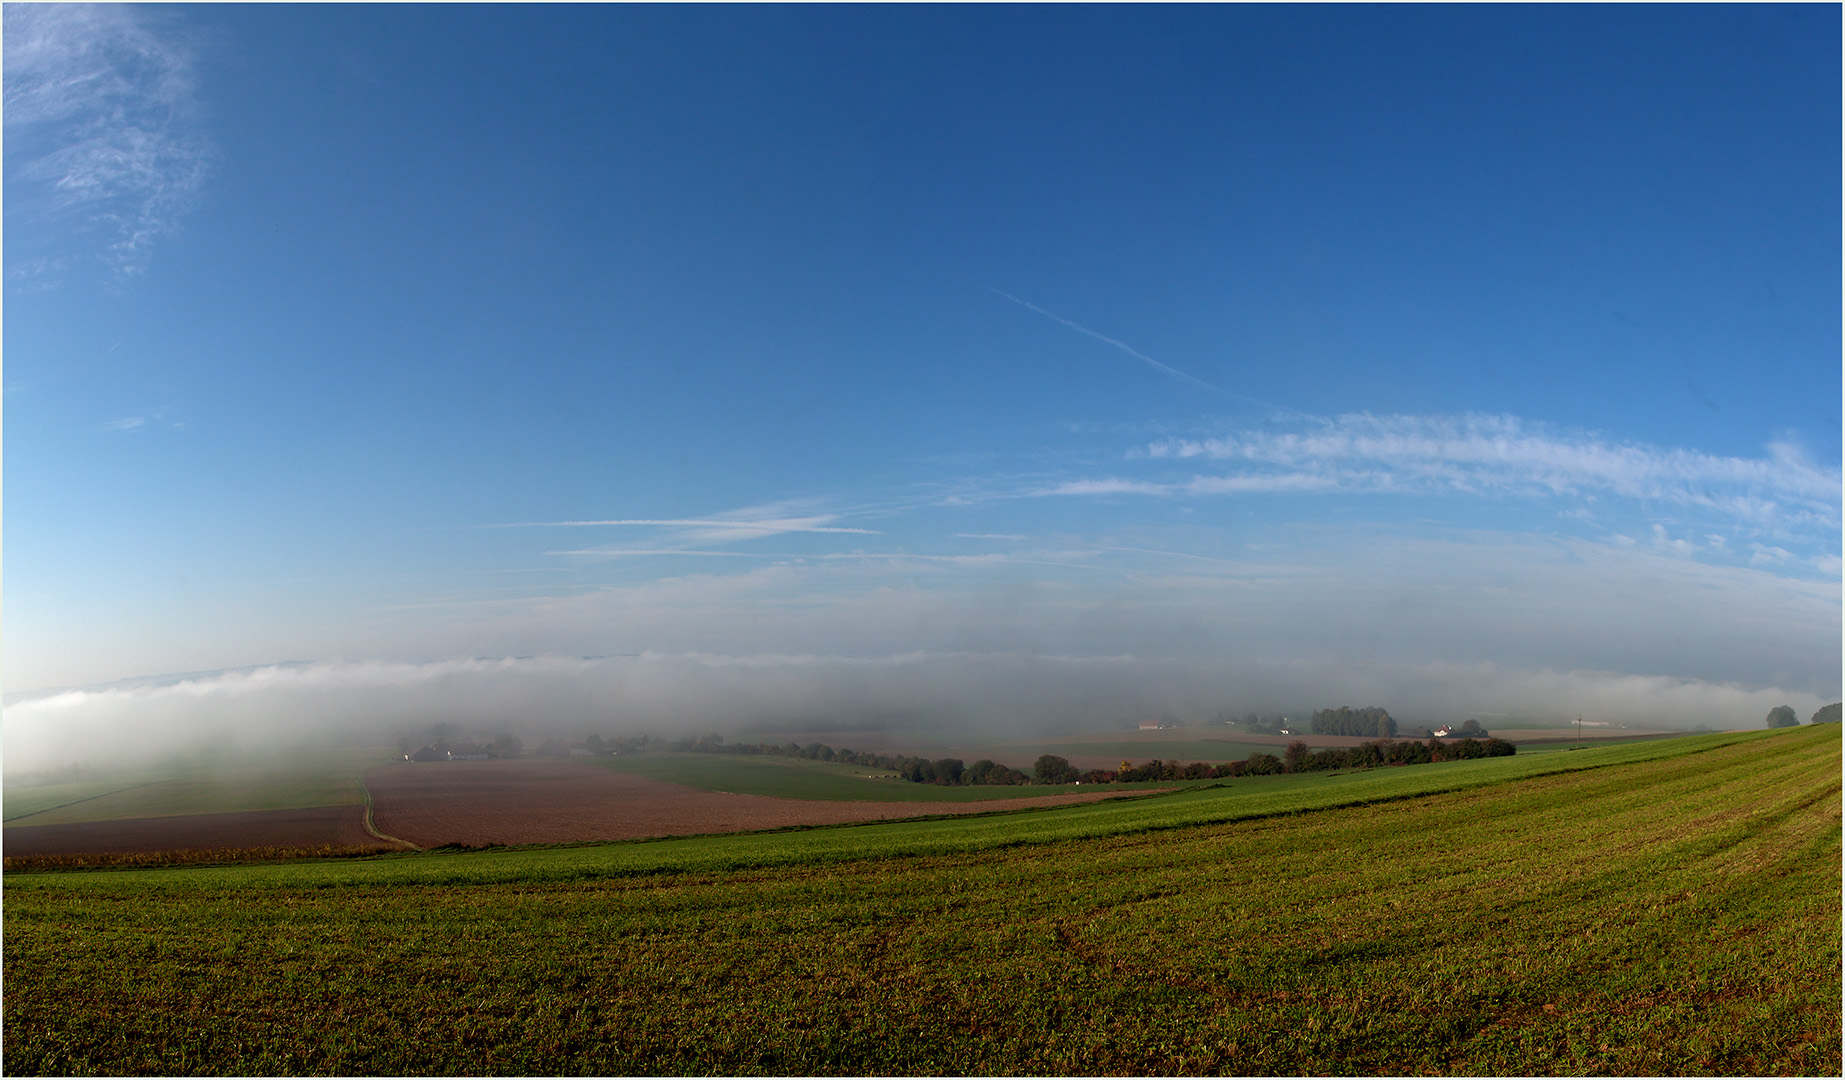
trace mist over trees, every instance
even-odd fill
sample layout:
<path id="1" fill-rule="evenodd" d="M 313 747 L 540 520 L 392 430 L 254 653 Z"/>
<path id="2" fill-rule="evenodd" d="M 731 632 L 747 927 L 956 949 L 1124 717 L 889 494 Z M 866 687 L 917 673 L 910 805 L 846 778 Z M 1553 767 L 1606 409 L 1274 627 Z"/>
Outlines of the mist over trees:
<path id="1" fill-rule="evenodd" d="M 1311 716 L 1311 733 L 1318 735 L 1333 735 L 1386 738 L 1393 738 L 1397 732 L 1397 723 L 1384 708 L 1373 706 L 1356 709 L 1347 706 L 1337 708 L 1316 710 Z"/>
<path id="2" fill-rule="evenodd" d="M 1249 712 L 1239 718 L 1233 718 L 1227 713 L 1220 713 L 1218 719 L 1228 725 L 1235 726 L 1244 731 L 1253 734 L 1280 735 L 1287 723 L 1286 718 L 1281 716 L 1263 717 L 1254 712 Z"/>
<path id="3" fill-rule="evenodd" d="M 1769 728 L 1780 728 L 1797 726 L 1799 722 L 1796 714 L 1791 706 L 1783 704 L 1775 707 L 1768 712 L 1765 725 Z"/>

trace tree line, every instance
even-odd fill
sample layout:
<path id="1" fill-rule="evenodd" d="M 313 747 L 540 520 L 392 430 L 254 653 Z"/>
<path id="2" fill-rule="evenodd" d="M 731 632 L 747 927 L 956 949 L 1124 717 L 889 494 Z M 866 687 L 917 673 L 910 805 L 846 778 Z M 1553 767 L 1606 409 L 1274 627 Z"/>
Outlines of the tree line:
<path id="1" fill-rule="evenodd" d="M 1320 709 L 1311 715 L 1311 733 L 1318 735 L 1331 735 L 1388 738 L 1394 738 L 1397 733 L 1397 723 L 1382 707 L 1372 706 L 1355 709 L 1348 706 Z"/>
<path id="2" fill-rule="evenodd" d="M 1259 751 L 1242 760 L 1216 763 L 1152 760 L 1136 766 L 1124 760 L 1120 768 L 1079 770 L 1061 755 L 1040 755 L 1029 774 L 984 758 L 968 765 L 958 758 L 931 759 L 830 747 L 824 743 L 800 744 L 729 743 L 716 734 L 668 741 L 646 735 L 606 741 L 590 736 L 591 753 L 659 751 L 783 756 L 885 769 L 910 782 L 952 786 L 977 785 L 1056 785 L 1201 780 L 1342 769 L 1354 769 L 1515 755 L 1516 745 L 1503 739 L 1409 740 L 1376 739 L 1356 746 L 1314 750 L 1302 741 L 1289 742 L 1280 756 Z"/>
<path id="3" fill-rule="evenodd" d="M 1288 744 L 1280 756 L 1259 751 L 1242 760 L 1219 763 L 1164 761 L 1157 759 L 1135 766 L 1124 761 L 1119 770 L 1090 770 L 1079 775 L 1083 783 L 1194 780 L 1429 763 L 1515 755 L 1517 745 L 1497 737 L 1483 741 L 1467 738 L 1446 741 L 1432 738 L 1427 741 L 1378 739 L 1350 747 L 1330 747 L 1315 751 L 1299 739 Z"/>
<path id="4" fill-rule="evenodd" d="M 1799 725 L 1799 719 L 1793 708 L 1787 705 L 1779 705 L 1769 711 L 1766 718 L 1766 727 L 1773 728 L 1792 727 Z M 1810 724 L 1841 723 L 1841 703 L 1833 703 L 1824 706 L 1815 712 L 1809 721 Z"/>
<path id="5" fill-rule="evenodd" d="M 970 764 L 956 758 L 930 759 L 916 755 L 888 754 L 833 747 L 818 741 L 804 746 L 793 741 L 785 744 L 727 742 L 721 735 L 667 740 L 645 735 L 605 740 L 593 735 L 584 741 L 592 755 L 645 752 L 720 753 L 758 756 L 778 756 L 839 763 L 889 771 L 907 781 L 952 786 L 983 785 L 1019 785 L 1033 783 L 1033 778 L 1016 769 L 983 758 Z"/>

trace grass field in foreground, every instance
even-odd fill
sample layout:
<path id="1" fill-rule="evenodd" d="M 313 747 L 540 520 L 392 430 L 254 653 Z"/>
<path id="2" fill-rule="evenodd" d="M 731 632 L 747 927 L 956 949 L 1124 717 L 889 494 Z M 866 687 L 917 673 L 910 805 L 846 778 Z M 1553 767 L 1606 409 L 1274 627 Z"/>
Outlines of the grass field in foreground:
<path id="1" fill-rule="evenodd" d="M 1341 809 L 929 853 L 928 827 L 1014 822 L 1050 837 L 1070 811 L 886 826 L 879 856 L 782 862 L 766 849 L 700 861 L 700 845 L 787 842 L 852 829 L 562 850 L 203 870 L 7 876 L 4 1049 L 9 1072 L 318 1073 L 1292 1073 L 1839 1074 L 1840 731 L 1805 727 L 1787 733 L 1642 744 L 1570 756 L 1598 765 Z M 1112 808 L 1170 824 L 1234 790 L 1151 798 Z M 1252 799 L 1307 798 L 1314 776 Z M 444 866 L 464 872 L 420 878 L 401 869 Z M 652 851 L 649 867 L 619 854 Z"/>

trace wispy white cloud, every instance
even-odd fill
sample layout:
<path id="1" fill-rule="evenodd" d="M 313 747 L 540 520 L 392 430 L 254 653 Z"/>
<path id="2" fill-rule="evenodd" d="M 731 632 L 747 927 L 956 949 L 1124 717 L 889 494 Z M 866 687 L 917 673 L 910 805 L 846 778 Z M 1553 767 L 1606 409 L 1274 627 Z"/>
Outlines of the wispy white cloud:
<path id="1" fill-rule="evenodd" d="M 1029 539 L 1028 535 L 1018 534 L 972 533 L 956 533 L 952 536 L 961 539 L 983 539 L 1017 541 L 1023 541 Z"/>
<path id="2" fill-rule="evenodd" d="M 664 556 L 776 559 L 801 557 L 799 553 L 766 552 L 733 546 L 780 536 L 810 535 L 829 536 L 880 536 L 879 530 L 836 524 L 843 515 L 835 512 L 813 512 L 811 503 L 783 503 L 749 507 L 704 517 L 583 519 L 497 523 L 469 527 L 476 529 L 604 529 L 640 531 L 637 539 L 582 547 L 547 550 L 545 555 L 595 561 Z"/>
<path id="3" fill-rule="evenodd" d="M 154 24 L 165 15 L 131 5 L 9 4 L 4 11 L 4 107 L 8 163 L 7 212 L 9 228 L 45 226 L 60 241 L 72 234 L 94 238 L 101 250 L 86 252 L 125 276 L 140 273 L 146 266 L 156 241 L 173 230 L 195 200 L 218 154 L 199 121 L 196 82 L 189 49 Z M 24 253 L 11 264 L 46 272 L 71 264 L 69 252 Z"/>
<path id="4" fill-rule="evenodd" d="M 776 553 L 687 549 L 683 548 L 609 547 L 549 550 L 544 552 L 546 556 L 596 558 L 609 559 L 648 556 L 674 556 L 736 558 L 782 558 L 787 556 Z"/>
<path id="5" fill-rule="evenodd" d="M 108 430 L 127 432 L 135 431 L 144 427 L 147 421 L 145 417 L 123 417 L 106 423 L 102 426 Z"/>
<path id="6" fill-rule="evenodd" d="M 793 533 L 881 535 L 878 530 L 827 525 L 827 521 L 836 520 L 832 515 L 800 518 L 749 518 L 745 519 L 717 518 L 569 520 L 559 521 L 503 523 L 479 526 L 475 528 L 626 527 L 665 527 L 689 529 L 706 538 L 727 540 L 750 539 Z"/>
<path id="7" fill-rule="evenodd" d="M 1137 496 L 1160 498 L 1277 494 L 1459 496 L 1480 500 L 1559 499 L 1577 503 L 1561 512 L 1592 524 L 1620 505 L 1654 516 L 1672 506 L 1716 524 L 1773 535 L 1800 533 L 1814 543 L 1835 544 L 1841 509 L 1841 477 L 1837 470 L 1813 463 L 1792 443 L 1773 442 L 1760 457 L 1725 456 L 1608 439 L 1502 415 L 1416 416 L 1352 414 L 1277 430 L 1272 420 L 1259 429 L 1202 437 L 1169 437 L 1129 449 L 1125 457 L 1142 474 L 1027 481 L 1013 490 L 1028 496 Z"/>
<path id="8" fill-rule="evenodd" d="M 1452 492 L 1483 495 L 1612 495 L 1698 506 L 1741 518 L 1837 522 L 1840 503 L 1840 474 L 1810 462 L 1792 444 L 1772 443 L 1765 457 L 1745 458 L 1611 441 L 1590 434 L 1562 431 L 1505 415 L 1383 416 L 1351 413 L 1295 431 L 1258 430 L 1208 438 L 1173 438 L 1152 442 L 1130 456 L 1153 461 L 1210 461 L 1243 466 L 1242 472 L 1199 477 L 1179 490 L 1189 493 L 1309 489 L 1362 492 Z"/>
<path id="9" fill-rule="evenodd" d="M 1137 495 L 1160 496 L 1173 494 L 1176 490 L 1174 485 L 1109 477 L 1061 482 L 1033 490 L 1030 494 L 1045 495 L 1101 496 L 1112 495 Z"/>

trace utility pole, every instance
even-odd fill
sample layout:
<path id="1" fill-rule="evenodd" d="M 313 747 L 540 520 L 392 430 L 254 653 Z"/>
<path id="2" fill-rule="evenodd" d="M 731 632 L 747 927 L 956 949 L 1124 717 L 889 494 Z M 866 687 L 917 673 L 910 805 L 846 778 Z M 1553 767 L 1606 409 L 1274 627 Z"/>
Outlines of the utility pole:
<path id="1" fill-rule="evenodd" d="M 1582 748 L 1581 739 L 1581 733 L 1582 717 L 1579 715 L 1576 720 L 1577 745 L 1573 748 Z"/>

